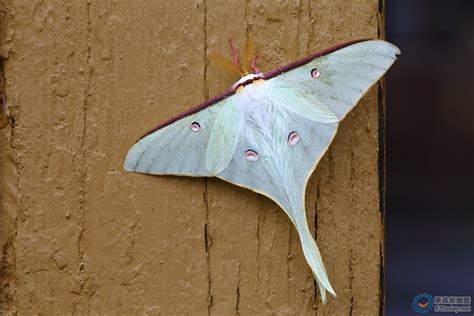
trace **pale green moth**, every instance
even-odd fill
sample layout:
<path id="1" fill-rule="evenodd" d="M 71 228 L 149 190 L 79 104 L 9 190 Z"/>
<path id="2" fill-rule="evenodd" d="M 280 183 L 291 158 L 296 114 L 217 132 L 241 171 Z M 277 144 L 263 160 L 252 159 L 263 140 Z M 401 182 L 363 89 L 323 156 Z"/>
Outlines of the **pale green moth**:
<path id="1" fill-rule="evenodd" d="M 326 302 L 326 291 L 336 295 L 330 283 L 318 248 L 310 232 L 305 214 L 305 189 L 310 176 L 335 136 L 339 123 L 369 89 L 391 67 L 400 51 L 396 46 L 381 40 L 364 40 L 343 44 L 311 55 L 296 62 L 266 73 L 261 73 L 255 65 L 255 57 L 252 63 L 253 74 L 244 73 L 234 48 L 235 65 L 242 71 L 243 77 L 223 94 L 193 108 L 161 124 L 149 132 L 130 149 L 125 160 L 124 168 L 128 171 L 161 175 L 173 175 L 201 177 L 216 177 L 262 194 L 273 200 L 286 212 L 298 231 L 304 254 L 318 284 L 323 302 Z"/>

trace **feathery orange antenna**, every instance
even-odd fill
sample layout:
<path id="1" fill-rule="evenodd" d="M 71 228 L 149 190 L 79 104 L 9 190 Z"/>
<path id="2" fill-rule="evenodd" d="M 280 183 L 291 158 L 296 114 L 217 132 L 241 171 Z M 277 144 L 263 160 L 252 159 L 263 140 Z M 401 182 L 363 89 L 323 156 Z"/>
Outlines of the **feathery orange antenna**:
<path id="1" fill-rule="evenodd" d="M 220 54 L 216 53 L 210 53 L 209 57 L 212 61 L 226 69 L 237 73 L 242 76 L 247 75 L 251 73 L 260 73 L 259 69 L 256 65 L 256 63 L 258 56 L 255 52 L 255 47 L 253 37 L 249 34 L 243 58 L 244 65 L 241 64 L 241 60 L 237 48 L 235 47 L 232 39 L 229 39 L 229 43 L 230 47 L 233 57 L 232 59 L 225 57 Z"/>
<path id="2" fill-rule="evenodd" d="M 229 58 L 222 55 L 218 53 L 211 52 L 209 55 L 209 59 L 213 62 L 225 69 L 230 71 L 230 72 L 235 74 L 236 73 L 240 75 L 244 75 L 241 69 L 237 67 L 237 65 Z"/>

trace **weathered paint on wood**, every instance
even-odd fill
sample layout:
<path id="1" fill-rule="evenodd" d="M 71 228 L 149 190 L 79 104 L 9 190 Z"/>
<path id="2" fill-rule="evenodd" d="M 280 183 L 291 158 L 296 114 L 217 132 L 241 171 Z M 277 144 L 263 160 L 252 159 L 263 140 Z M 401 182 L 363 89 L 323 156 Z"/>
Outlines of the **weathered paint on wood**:
<path id="1" fill-rule="evenodd" d="M 323 307 L 317 295 L 313 278 L 303 256 L 297 234 L 285 214 L 269 199 L 216 179 L 160 177 L 126 173 L 122 170 L 123 159 L 128 149 L 143 132 L 157 123 L 226 89 L 236 78 L 208 60 L 211 51 L 228 55 L 227 39 L 231 36 L 241 48 L 250 32 L 255 38 L 261 69 L 267 70 L 331 45 L 351 39 L 380 37 L 383 32 L 383 2 L 373 0 L 229 1 L 207 0 L 185 1 L 38 1 L 4 0 L 2 4 L 2 48 L 8 101 L 13 123 L 0 132 L 0 232 L 0 240 L 3 251 L 0 304 L 2 309 L 20 314 L 41 313 L 115 313 L 244 315 L 261 314 L 375 315 L 382 311 L 383 220 L 380 199 L 383 160 L 379 151 L 379 114 L 383 101 L 381 86 L 372 88 L 355 109 L 342 123 L 336 138 L 311 179 L 307 192 L 308 219 L 312 224 L 331 280 L 338 296 Z"/>

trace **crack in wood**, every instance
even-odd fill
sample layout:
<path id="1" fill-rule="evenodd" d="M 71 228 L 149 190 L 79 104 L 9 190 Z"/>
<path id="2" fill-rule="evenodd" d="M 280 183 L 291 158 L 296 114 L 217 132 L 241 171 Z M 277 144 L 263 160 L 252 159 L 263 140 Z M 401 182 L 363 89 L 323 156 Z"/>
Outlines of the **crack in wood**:
<path id="1" fill-rule="evenodd" d="M 383 83 L 379 81 L 378 88 L 378 118 L 379 122 L 378 137 L 379 146 L 378 151 L 378 157 L 377 161 L 378 167 L 378 178 L 379 204 L 379 210 L 381 213 L 381 220 L 384 224 L 385 202 L 385 139 L 385 109 L 384 104 Z"/>
<path id="2" fill-rule="evenodd" d="M 210 316 L 213 303 L 212 287 L 211 268 L 210 259 L 211 261 L 210 254 L 210 250 L 212 242 L 212 239 L 209 232 L 209 213 L 208 190 L 208 180 L 207 178 L 204 179 L 205 183 L 204 190 L 203 198 L 204 196 L 205 214 L 204 236 L 205 250 L 206 259 L 207 275 L 207 304 L 208 314 Z"/>
<path id="3" fill-rule="evenodd" d="M 207 311 L 210 316 L 213 304 L 212 285 L 210 257 L 210 249 L 212 241 L 209 231 L 209 208 L 208 193 L 209 195 L 208 186 L 208 179 L 205 177 L 204 184 L 205 182 L 204 189 L 205 217 L 205 226 L 204 233 L 206 257 L 207 275 Z M 209 98 L 208 71 L 208 50 L 207 27 L 207 5 L 206 0 L 203 0 L 203 24 L 202 26 L 204 38 L 203 67 L 204 96 L 207 101 Z"/>
<path id="4" fill-rule="evenodd" d="M 5 128 L 9 123 L 10 119 L 7 106 L 7 101 L 5 89 L 5 80 L 3 62 L 4 64 L 3 58 L 0 57 L 0 129 L 1 129 Z"/>
<path id="5" fill-rule="evenodd" d="M 309 0 L 308 3 L 308 17 L 310 25 L 310 30 L 308 38 L 308 41 L 306 49 L 307 49 L 306 53 L 309 54 L 310 54 L 311 50 L 311 44 L 313 40 L 314 36 L 314 20 L 312 10 L 312 0 Z"/>
<path id="6" fill-rule="evenodd" d="M 241 266 L 240 261 L 238 265 L 237 278 L 236 296 L 235 314 L 238 315 L 240 315 L 240 281 L 241 277 L 240 274 Z"/>
<path id="7" fill-rule="evenodd" d="M 77 262 L 78 268 L 77 279 L 80 284 L 77 299 L 73 304 L 73 309 L 75 313 L 78 312 L 79 304 L 81 297 L 82 290 L 84 289 L 84 281 L 83 277 L 86 266 L 84 261 L 85 255 L 85 237 L 86 231 L 85 222 L 87 191 L 86 184 L 87 170 L 86 166 L 87 140 L 87 112 L 89 105 L 89 100 L 91 93 L 92 67 L 91 61 L 92 41 L 92 25 L 90 8 L 92 4 L 90 0 L 86 0 L 86 22 L 87 26 L 86 31 L 86 40 L 85 69 L 86 79 L 83 94 L 84 99 L 82 106 L 83 115 L 82 120 L 82 127 L 80 145 L 80 150 L 78 167 L 79 195 L 79 207 L 78 218 L 79 234 L 77 244 L 78 257 Z"/>
<path id="8" fill-rule="evenodd" d="M 353 251 L 351 247 L 350 251 L 349 262 L 348 264 L 349 268 L 349 275 L 350 273 L 349 282 L 349 286 L 350 300 L 349 311 L 349 315 L 353 315 L 354 294 L 353 289 L 354 274 L 353 269 L 353 262 L 354 258 L 353 255 Z"/>

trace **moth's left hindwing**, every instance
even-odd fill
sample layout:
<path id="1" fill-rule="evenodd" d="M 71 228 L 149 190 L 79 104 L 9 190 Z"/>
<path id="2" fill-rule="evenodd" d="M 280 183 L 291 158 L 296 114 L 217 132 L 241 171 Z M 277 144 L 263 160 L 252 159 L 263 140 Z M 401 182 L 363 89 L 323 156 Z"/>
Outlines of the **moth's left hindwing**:
<path id="1" fill-rule="evenodd" d="M 222 109 L 232 103 L 233 95 L 226 98 L 207 107 L 200 111 L 180 119 L 146 136 L 137 142 L 129 151 L 125 160 L 124 169 L 127 171 L 160 175 L 172 175 L 191 176 L 195 177 L 202 176 L 211 176 L 215 175 L 206 168 L 206 157 L 211 135 L 212 128 Z"/>

